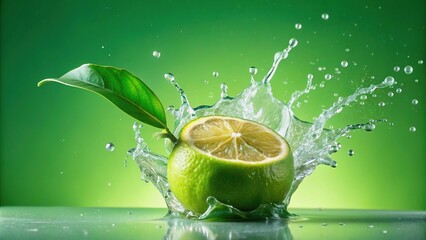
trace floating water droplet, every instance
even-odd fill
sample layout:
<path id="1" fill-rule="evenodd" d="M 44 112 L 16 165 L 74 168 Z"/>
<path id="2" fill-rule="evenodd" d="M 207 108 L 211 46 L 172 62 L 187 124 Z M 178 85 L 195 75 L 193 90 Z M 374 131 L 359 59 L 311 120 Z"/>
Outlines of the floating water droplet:
<path id="1" fill-rule="evenodd" d="M 249 68 L 249 73 L 252 75 L 256 75 L 257 73 L 257 68 L 253 66 Z"/>
<path id="2" fill-rule="evenodd" d="M 416 132 L 416 127 L 413 126 L 409 128 L 409 131 L 412 132 Z"/>
<path id="3" fill-rule="evenodd" d="M 413 99 L 412 102 L 413 105 L 417 105 L 418 104 L 418 100 L 417 99 Z"/>
<path id="4" fill-rule="evenodd" d="M 110 142 L 106 144 L 106 150 L 110 151 L 114 151 L 115 147 L 113 143 Z"/>
<path id="5" fill-rule="evenodd" d="M 361 95 L 360 98 L 362 100 L 366 100 L 368 98 L 367 95 Z"/>
<path id="6" fill-rule="evenodd" d="M 399 72 L 400 71 L 400 67 L 399 66 L 396 66 L 392 69 L 396 72 Z"/>
<path id="7" fill-rule="evenodd" d="M 374 123 L 369 123 L 365 125 L 364 128 L 366 131 L 373 131 L 376 127 Z"/>
<path id="8" fill-rule="evenodd" d="M 415 79 L 414 82 L 417 83 L 420 81 L 417 79 Z"/>
<path id="9" fill-rule="evenodd" d="M 423 60 L 418 60 L 418 64 L 423 64 Z"/>
<path id="10" fill-rule="evenodd" d="M 385 84 L 389 86 L 391 86 L 395 84 L 396 83 L 394 78 L 391 76 L 387 76 L 383 82 Z"/>
<path id="11" fill-rule="evenodd" d="M 329 80 L 333 77 L 332 76 L 331 74 L 327 74 L 324 76 L 325 80 Z"/>
<path id="12" fill-rule="evenodd" d="M 323 88 L 325 85 L 322 81 L 319 85 L 320 88 Z"/>
<path id="13" fill-rule="evenodd" d="M 289 47 L 292 48 L 296 47 L 298 43 L 297 39 L 293 38 L 289 40 Z"/>
<path id="14" fill-rule="evenodd" d="M 404 71 L 406 74 L 410 74 L 414 71 L 413 70 L 412 66 L 409 65 L 404 67 Z"/>
<path id="15" fill-rule="evenodd" d="M 299 30 L 302 28 L 302 24 L 298 23 L 296 23 L 295 26 L 296 29 Z"/>
<path id="16" fill-rule="evenodd" d="M 164 76 L 165 79 L 171 82 L 175 81 L 175 78 L 173 74 L 171 73 L 165 73 Z"/>
<path id="17" fill-rule="evenodd" d="M 222 83 L 221 86 L 221 98 L 223 99 L 227 97 L 227 93 L 228 87 L 226 84 L 227 83 Z"/>
<path id="18" fill-rule="evenodd" d="M 384 102 L 380 102 L 379 101 L 378 106 L 383 107 L 387 104 Z"/>
<path id="19" fill-rule="evenodd" d="M 348 65 L 348 61 L 344 60 L 342 61 L 341 62 L 341 66 L 343 67 L 347 67 Z"/>
<path id="20" fill-rule="evenodd" d="M 130 148 L 127 152 L 128 155 L 131 155 L 135 152 L 136 148 Z"/>
<path id="21" fill-rule="evenodd" d="M 213 77 L 218 77 L 219 76 L 219 72 L 215 71 L 213 73 Z"/>
<path id="22" fill-rule="evenodd" d="M 389 232 L 387 230 L 383 230 L 382 232 L 383 234 L 387 234 Z"/>
<path id="23" fill-rule="evenodd" d="M 160 58 L 161 54 L 159 51 L 153 51 L 152 55 L 156 58 Z"/>
<path id="24" fill-rule="evenodd" d="M 207 80 L 204 81 L 205 84 L 209 84 L 209 81 Z"/>
<path id="25" fill-rule="evenodd" d="M 324 12 L 321 16 L 322 19 L 324 20 L 328 20 L 329 18 L 329 14 L 325 13 Z"/>
<path id="26" fill-rule="evenodd" d="M 104 49 L 106 47 L 102 45 L 101 48 Z"/>
<path id="27" fill-rule="evenodd" d="M 350 149 L 348 152 L 348 154 L 349 156 L 353 156 L 354 154 L 354 150 Z"/>
<path id="28" fill-rule="evenodd" d="M 401 93 L 402 91 L 402 89 L 401 88 L 397 88 L 396 91 L 396 93 Z"/>
<path id="29" fill-rule="evenodd" d="M 394 93 L 392 92 L 388 92 L 388 94 L 386 94 L 390 97 L 393 97 L 394 95 Z"/>

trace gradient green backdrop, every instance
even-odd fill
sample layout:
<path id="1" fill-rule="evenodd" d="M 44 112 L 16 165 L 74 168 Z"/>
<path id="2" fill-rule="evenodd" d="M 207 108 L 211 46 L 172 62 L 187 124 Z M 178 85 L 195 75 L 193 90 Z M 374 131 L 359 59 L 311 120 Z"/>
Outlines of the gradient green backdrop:
<path id="1" fill-rule="evenodd" d="M 334 79 L 302 99 L 302 107 L 294 110 L 301 119 L 310 120 L 337 98 L 332 95 L 346 96 L 360 86 L 380 82 L 388 75 L 393 75 L 403 91 L 392 98 L 387 96 L 388 91 L 395 92 L 395 88 L 378 91 L 378 98 L 369 97 L 364 106 L 357 104 L 347 109 L 331 122 L 336 128 L 352 123 L 365 122 L 372 118 L 386 118 L 395 125 L 379 124 L 375 132 L 354 132 L 352 139 L 342 139 L 343 149 L 334 156 L 338 163 L 337 169 L 320 166 L 312 176 L 308 177 L 294 196 L 291 207 L 324 208 L 412 209 L 426 210 L 425 107 L 426 83 L 425 65 L 418 64 L 418 60 L 425 60 L 425 2 L 416 0 L 398 1 L 154 1 L 85 1 L 81 0 L 45 1 L 1 0 L 1 120 L 0 205 L 33 205 L 165 207 L 162 197 L 152 186 L 141 181 L 138 166 L 131 158 L 125 168 L 126 151 L 135 145 L 132 127 L 134 120 L 97 95 L 57 84 L 36 88 L 37 81 L 49 77 L 58 77 L 71 69 L 88 62 L 123 67 L 143 79 L 158 95 L 164 105 L 179 105 L 179 96 L 162 75 L 171 71 L 188 95 L 192 105 L 211 104 L 220 97 L 219 84 L 226 81 L 231 96 L 236 95 L 249 84 L 248 68 L 253 65 L 259 68 L 257 77 L 261 78 L 270 67 L 274 53 L 286 47 L 290 38 L 295 37 L 300 43 L 281 66 L 272 84 L 276 97 L 286 101 L 294 90 L 304 88 L 307 73 L 315 74 L 314 83 L 318 84 L 344 60 L 349 60 L 349 67 L 343 70 L 338 81 Z M 156 129 L 145 127 L 142 134 L 154 151 L 164 154 L 162 142 L 151 138 Z M 411 75 L 393 72 L 393 66 L 413 65 L 414 71 Z M 106 142 L 113 142 L 116 146 L 113 152 L 105 151 Z M 154 49 L 162 52 L 159 60 L 151 55 Z M 322 12 L 331 15 L 327 21 L 321 19 Z M 356 150 L 353 158 L 346 155 L 349 149 Z M 411 125 L 417 127 L 417 132 L 407 131 Z M 213 70 L 221 73 L 217 79 L 212 76 Z M 385 101 L 386 107 L 377 107 L 379 101 Z M 418 99 L 419 105 L 410 104 L 413 98 Z M 302 29 L 296 30 L 295 23 L 302 23 Z M 318 71 L 318 67 L 326 67 L 327 71 Z M 374 79 L 361 80 L 373 74 Z"/>

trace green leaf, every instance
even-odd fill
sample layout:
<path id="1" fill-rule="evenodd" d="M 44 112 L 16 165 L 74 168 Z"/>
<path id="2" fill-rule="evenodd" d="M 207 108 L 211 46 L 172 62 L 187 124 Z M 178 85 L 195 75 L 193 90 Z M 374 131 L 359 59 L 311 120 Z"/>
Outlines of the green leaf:
<path id="1" fill-rule="evenodd" d="M 110 101 L 126 113 L 140 121 L 158 128 L 166 129 L 166 132 L 171 134 L 167 126 L 166 118 L 164 109 L 158 98 L 146 84 L 135 76 L 125 70 L 107 66 L 103 66 L 92 64 L 85 64 L 73 70 L 58 78 L 51 78 L 42 80 L 37 84 L 40 86 L 48 82 L 57 82 L 69 86 L 83 89 L 94 92 L 101 95 Z"/>

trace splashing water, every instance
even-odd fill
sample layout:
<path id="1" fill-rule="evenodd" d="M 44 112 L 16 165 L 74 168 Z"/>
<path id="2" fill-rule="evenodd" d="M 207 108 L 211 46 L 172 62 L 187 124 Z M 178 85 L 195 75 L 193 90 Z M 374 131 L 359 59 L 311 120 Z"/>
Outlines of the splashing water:
<path id="1" fill-rule="evenodd" d="M 239 95 L 234 98 L 228 96 L 227 91 L 228 87 L 224 82 L 221 86 L 221 97 L 218 102 L 211 106 L 203 106 L 192 108 L 185 93 L 170 72 L 164 76 L 177 90 L 181 98 L 181 106 L 176 110 L 172 105 L 167 109 L 175 119 L 175 135 L 179 135 L 180 130 L 191 120 L 204 116 L 215 115 L 222 115 L 236 117 L 251 120 L 265 125 L 274 130 L 288 141 L 292 149 L 294 157 L 295 176 L 289 193 L 281 204 L 264 204 L 250 212 L 243 212 L 233 207 L 220 202 L 212 196 L 207 199 L 209 206 L 208 210 L 202 215 L 198 215 L 184 208 L 173 195 L 169 188 L 167 180 L 167 157 L 152 153 L 140 134 L 141 126 L 135 124 L 134 128 L 136 136 L 137 147 L 128 153 L 135 159 L 139 166 L 142 173 L 142 180 L 152 183 L 164 197 L 170 214 L 192 218 L 206 219 L 219 217 L 224 218 L 234 217 L 247 218 L 275 218 L 288 217 L 287 207 L 290 202 L 291 197 L 305 177 L 311 174 L 318 165 L 322 164 L 336 167 L 336 163 L 330 156 L 339 150 L 341 145 L 336 143 L 337 139 L 343 136 L 350 137 L 349 133 L 354 130 L 361 129 L 371 132 L 376 126 L 373 120 L 367 123 L 349 125 L 343 128 L 334 130 L 325 129 L 326 122 L 352 103 L 360 96 L 361 100 L 379 88 L 391 87 L 396 83 L 393 77 L 387 77 L 379 84 L 357 89 L 351 96 L 341 97 L 319 115 L 313 123 L 304 122 L 298 119 L 291 110 L 294 103 L 303 95 L 309 93 L 312 88 L 313 74 L 308 74 L 307 79 L 307 87 L 303 90 L 294 92 L 287 104 L 275 98 L 272 93 L 270 82 L 280 62 L 288 57 L 289 52 L 298 45 L 297 39 L 291 39 L 287 48 L 275 54 L 272 67 L 263 79 L 259 82 L 254 80 L 255 68 L 250 68 L 251 78 L 251 84 Z M 169 153 L 173 147 L 171 142 L 166 139 L 166 147 Z"/>

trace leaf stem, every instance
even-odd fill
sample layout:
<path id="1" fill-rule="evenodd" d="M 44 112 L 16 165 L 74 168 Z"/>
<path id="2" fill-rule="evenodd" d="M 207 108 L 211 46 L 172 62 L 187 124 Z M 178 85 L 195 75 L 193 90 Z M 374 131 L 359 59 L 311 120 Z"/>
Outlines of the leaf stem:
<path id="1" fill-rule="evenodd" d="M 178 140 L 168 128 L 165 128 L 166 132 L 166 137 L 170 139 L 174 144 L 176 144 Z"/>

